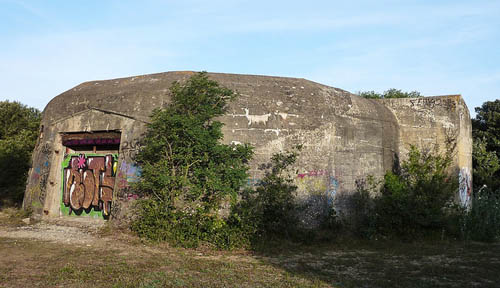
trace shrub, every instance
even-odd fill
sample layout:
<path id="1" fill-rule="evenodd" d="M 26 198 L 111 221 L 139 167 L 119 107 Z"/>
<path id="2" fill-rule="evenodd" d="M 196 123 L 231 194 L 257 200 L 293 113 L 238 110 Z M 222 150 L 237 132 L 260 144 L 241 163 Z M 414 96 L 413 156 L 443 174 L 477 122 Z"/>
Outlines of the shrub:
<path id="1" fill-rule="evenodd" d="M 422 235 L 442 230 L 446 225 L 451 209 L 446 209 L 452 205 L 458 186 L 458 180 L 447 172 L 452 159 L 450 148 L 444 157 L 436 153 L 422 152 L 412 145 L 407 160 L 402 163 L 400 173 L 386 172 L 381 193 L 375 200 L 376 221 L 379 232 L 386 235 L 395 235 L 404 237 Z"/>
<path id="2" fill-rule="evenodd" d="M 373 238 L 376 232 L 375 221 L 375 204 L 373 198 L 382 181 L 377 181 L 373 176 L 369 176 L 365 179 L 356 180 L 356 190 L 353 194 L 348 196 L 349 206 L 350 213 L 343 222 L 344 226 L 352 233 L 357 236 L 365 238 Z"/>
<path id="3" fill-rule="evenodd" d="M 246 189 L 240 202 L 234 208 L 231 214 L 231 219 L 247 234 L 249 239 L 257 239 L 261 238 L 270 239 L 297 239 L 299 232 L 298 206 L 295 200 L 295 193 L 297 189 L 293 182 L 289 168 L 296 160 L 300 146 L 295 150 L 277 153 L 272 155 L 270 164 L 265 174 L 265 176 L 255 190 L 250 189 Z"/>
<path id="4" fill-rule="evenodd" d="M 488 242 L 494 242 L 500 235 L 500 191 L 494 192 L 487 187 L 483 187 L 473 195 L 472 202 L 470 210 L 463 210 L 463 235 L 466 240 L 472 240 Z"/>
<path id="5" fill-rule="evenodd" d="M 248 162 L 252 154 L 252 148 L 248 145 L 226 145 L 219 143 L 223 136 L 221 131 L 222 123 L 212 119 L 225 114 L 228 104 L 235 96 L 234 92 L 221 86 L 216 82 L 208 79 L 206 73 L 198 73 L 190 78 L 184 86 L 176 82 L 171 86 L 172 102 L 167 108 L 154 111 L 144 140 L 145 144 L 135 159 L 142 169 L 140 181 L 132 189 L 146 197 L 137 204 L 137 217 L 132 222 L 132 229 L 141 236 L 154 240 L 164 240 L 184 246 L 197 246 L 201 240 L 223 248 L 233 247 L 232 236 L 233 231 L 222 216 L 223 206 L 236 201 L 241 187 L 247 178 Z M 234 239 L 239 239 L 237 234 Z"/>

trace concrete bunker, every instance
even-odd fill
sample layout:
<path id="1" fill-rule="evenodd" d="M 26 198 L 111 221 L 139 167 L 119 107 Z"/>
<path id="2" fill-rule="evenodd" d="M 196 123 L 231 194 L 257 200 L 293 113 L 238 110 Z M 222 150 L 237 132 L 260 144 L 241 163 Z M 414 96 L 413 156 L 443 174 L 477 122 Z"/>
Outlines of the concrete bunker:
<path id="1" fill-rule="evenodd" d="M 303 79 L 265 76 L 208 73 L 209 77 L 237 92 L 239 96 L 230 106 L 229 112 L 220 119 L 225 125 L 223 129 L 225 143 L 249 143 L 256 147 L 247 186 L 258 184 L 264 173 L 258 168 L 276 152 L 301 143 L 304 147 L 295 166 L 295 182 L 299 188 L 297 198 L 309 204 L 311 213 L 304 216 L 306 222 L 332 205 L 341 210 L 347 208 L 339 199 L 355 190 L 355 181 L 370 175 L 380 177 L 391 168 L 396 158 L 404 159 L 410 145 L 422 148 L 443 150 L 446 139 L 453 139 L 458 144 L 452 168 L 460 177 L 460 191 L 456 198 L 466 204 L 471 190 L 471 160 L 472 148 L 470 116 L 466 104 L 459 95 L 418 98 L 375 100 L 362 98 L 349 92 Z M 186 81 L 195 72 L 168 72 L 156 74 L 83 83 L 55 97 L 43 110 L 42 131 L 33 155 L 33 164 L 29 176 L 23 206 L 33 208 L 35 215 L 57 216 L 64 215 L 87 215 L 101 217 L 116 213 L 131 200 L 138 197 L 130 192 L 130 184 L 138 180 L 140 172 L 133 159 L 139 148 L 152 109 L 167 106 L 170 100 L 169 89 L 173 81 Z"/>

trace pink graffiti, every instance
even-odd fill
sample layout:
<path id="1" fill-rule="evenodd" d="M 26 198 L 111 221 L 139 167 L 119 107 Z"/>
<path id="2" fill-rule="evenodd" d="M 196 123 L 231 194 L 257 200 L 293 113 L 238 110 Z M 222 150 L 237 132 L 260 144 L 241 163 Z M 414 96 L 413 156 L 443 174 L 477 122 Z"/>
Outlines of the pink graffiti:
<path id="1" fill-rule="evenodd" d="M 81 155 L 78 157 L 78 161 L 77 165 L 79 169 L 81 169 L 85 167 L 85 162 L 86 160 L 84 155 Z"/>
<path id="2" fill-rule="evenodd" d="M 307 176 L 307 177 L 311 177 L 324 176 L 329 174 L 327 170 L 312 170 L 305 173 L 303 173 L 297 174 L 297 178 L 303 179 L 303 178 Z"/>

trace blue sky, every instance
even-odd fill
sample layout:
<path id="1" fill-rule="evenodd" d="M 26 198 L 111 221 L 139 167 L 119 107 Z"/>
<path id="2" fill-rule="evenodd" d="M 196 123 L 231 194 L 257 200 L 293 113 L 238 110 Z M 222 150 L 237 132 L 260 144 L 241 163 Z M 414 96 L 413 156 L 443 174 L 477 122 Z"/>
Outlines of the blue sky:
<path id="1" fill-rule="evenodd" d="M 500 1 L 312 1 L 241 1 L 237 0 L 227 1 L 30 1 L 0 0 L 0 100 L 15 100 L 41 109 L 55 96 L 85 81 L 178 70 L 187 70 L 300 77 L 353 92 L 373 90 L 381 92 L 393 87 L 407 91 L 417 90 L 426 95 L 462 94 L 471 112 L 485 101 L 500 99 Z"/>

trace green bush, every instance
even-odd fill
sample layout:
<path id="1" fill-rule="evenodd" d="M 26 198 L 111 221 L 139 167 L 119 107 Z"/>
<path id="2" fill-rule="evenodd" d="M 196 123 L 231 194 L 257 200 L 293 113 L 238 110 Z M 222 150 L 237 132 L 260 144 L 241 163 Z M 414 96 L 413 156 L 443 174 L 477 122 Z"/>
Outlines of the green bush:
<path id="1" fill-rule="evenodd" d="M 402 163 L 400 173 L 389 172 L 385 174 L 383 186 L 380 194 L 375 200 L 376 225 L 379 233 L 387 235 L 394 235 L 402 237 L 411 237 L 427 235 L 434 232 L 441 232 L 446 226 L 453 201 L 458 188 L 458 180 L 447 172 L 452 159 L 450 149 L 444 157 L 436 153 L 422 152 L 415 147 L 411 147 L 407 160 Z"/>
<path id="2" fill-rule="evenodd" d="M 500 191 L 492 191 L 487 187 L 483 187 L 473 195 L 470 210 L 463 210 L 463 235 L 466 240 L 471 240 L 487 242 L 492 242 L 500 237 Z"/>
<path id="3" fill-rule="evenodd" d="M 234 208 L 231 214 L 231 218 L 237 226 L 241 227 L 241 230 L 245 232 L 249 239 L 288 239 L 293 240 L 299 237 L 299 226 L 298 211 L 299 207 L 294 199 L 297 188 L 294 184 L 289 168 L 296 160 L 300 147 L 296 150 L 273 154 L 271 161 L 265 176 L 255 190 L 250 189 L 246 189 L 240 202 Z"/>
<path id="4" fill-rule="evenodd" d="M 142 169 L 140 180 L 132 189 L 146 197 L 137 204 L 137 215 L 132 222 L 132 230 L 136 231 L 140 236 L 159 241 L 165 241 L 184 246 L 197 246 L 201 241 L 210 243 L 221 248 L 230 248 L 240 239 L 235 230 L 227 224 L 227 220 L 222 215 L 227 204 L 236 202 L 242 186 L 247 178 L 248 162 L 252 155 L 252 148 L 248 145 L 226 145 L 219 143 L 223 136 L 221 129 L 222 123 L 212 119 L 225 114 L 228 104 L 235 96 L 234 92 L 221 86 L 216 82 L 208 79 L 206 73 L 198 73 L 190 78 L 185 85 L 174 83 L 171 88 L 172 102 L 167 108 L 153 112 L 143 146 L 135 159 Z"/>
<path id="5" fill-rule="evenodd" d="M 356 180 L 356 190 L 353 194 L 348 196 L 349 206 L 350 213 L 343 222 L 343 226 L 356 236 L 364 238 L 372 238 L 376 235 L 375 210 L 375 203 L 373 198 L 381 182 L 376 180 L 373 176 L 369 176 L 365 179 Z"/>

